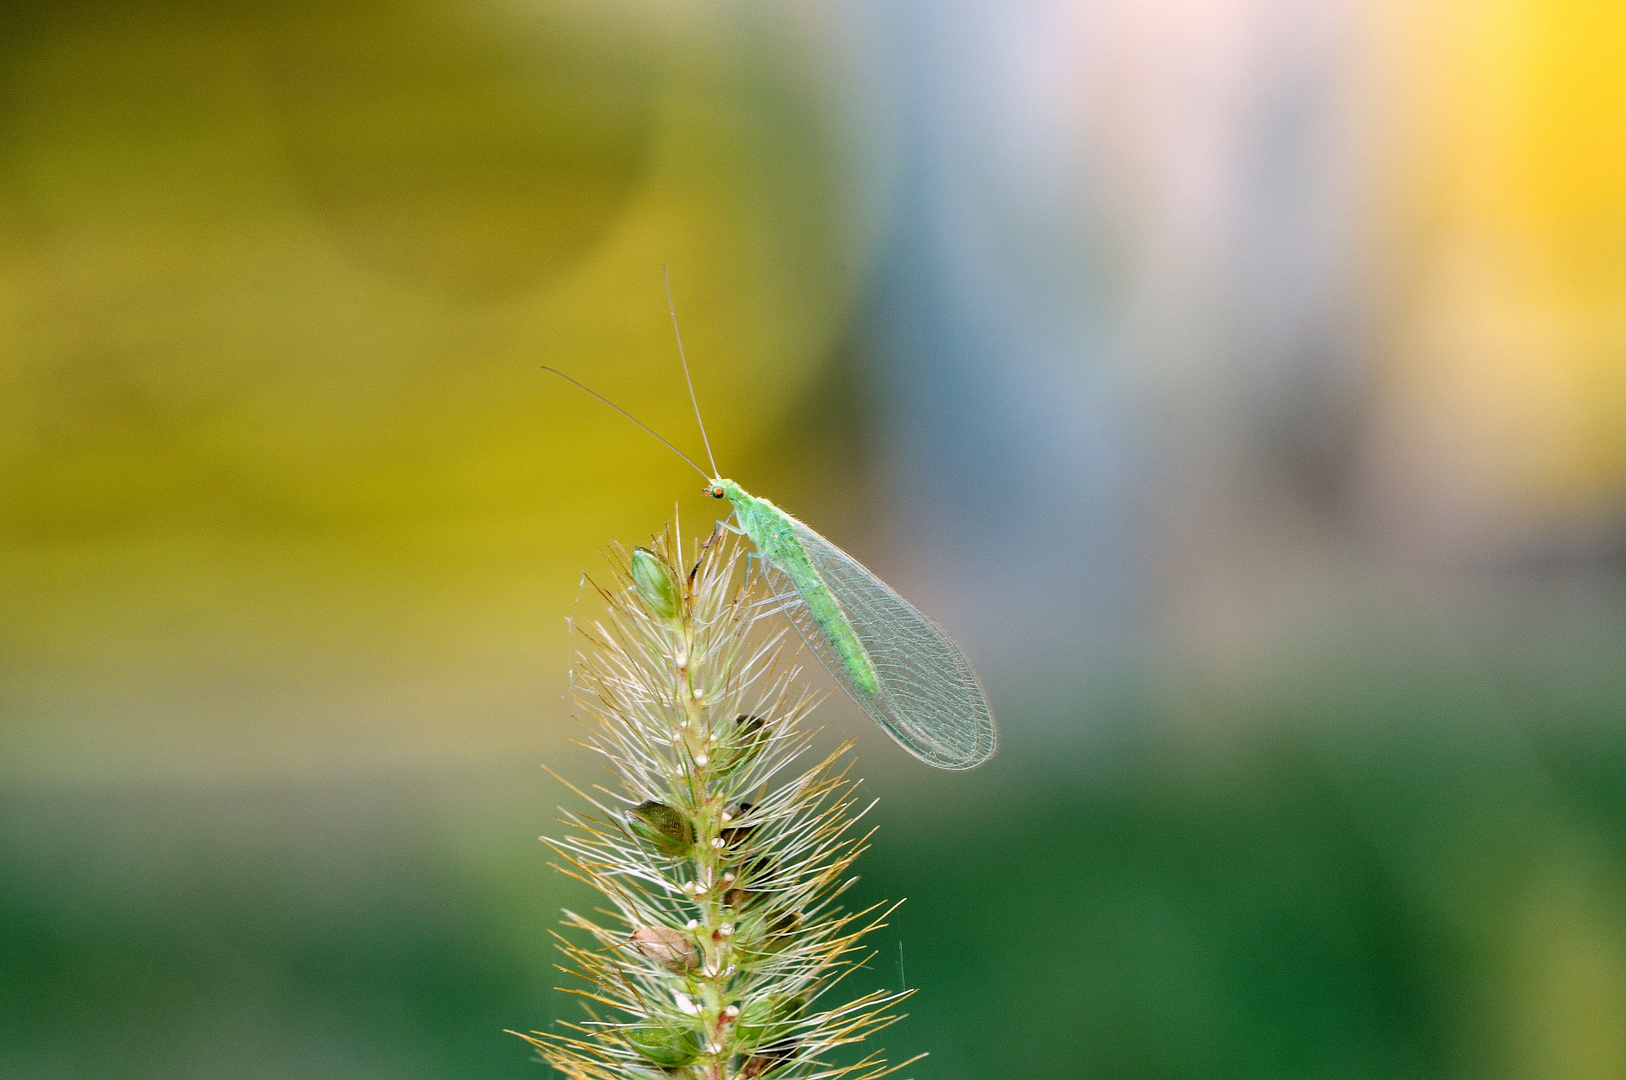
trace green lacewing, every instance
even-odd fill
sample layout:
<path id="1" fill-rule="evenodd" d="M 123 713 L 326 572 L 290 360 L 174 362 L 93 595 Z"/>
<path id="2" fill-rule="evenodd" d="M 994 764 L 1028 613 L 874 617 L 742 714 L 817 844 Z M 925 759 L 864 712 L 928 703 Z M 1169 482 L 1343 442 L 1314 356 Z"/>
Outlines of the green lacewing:
<path id="1" fill-rule="evenodd" d="M 750 495 L 735 482 L 720 476 L 704 428 L 678 333 L 678 348 L 712 470 L 708 473 L 675 446 L 625 410 L 556 368 L 544 367 L 621 413 L 673 450 L 706 478 L 705 495 L 731 503 L 738 530 L 748 536 L 769 576 L 771 590 L 813 654 L 860 707 L 905 750 L 930 765 L 947 770 L 967 770 L 987 760 L 997 749 L 997 732 L 987 699 L 963 653 L 944 631 L 851 556 L 766 499 Z M 675 334 L 677 322 L 669 285 L 667 291 Z"/>

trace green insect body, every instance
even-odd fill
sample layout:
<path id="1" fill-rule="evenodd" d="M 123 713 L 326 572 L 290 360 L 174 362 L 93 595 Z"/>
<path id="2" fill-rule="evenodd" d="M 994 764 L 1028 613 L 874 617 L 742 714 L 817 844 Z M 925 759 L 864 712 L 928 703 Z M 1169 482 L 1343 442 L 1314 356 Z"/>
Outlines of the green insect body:
<path id="1" fill-rule="evenodd" d="M 992 757 L 997 747 L 997 730 L 985 695 L 961 650 L 938 626 L 850 555 L 767 500 L 751 496 L 732 481 L 719 478 L 703 422 L 699 423 L 712 469 L 708 471 L 631 413 L 555 367 L 543 367 L 615 410 L 668 447 L 707 480 L 706 495 L 731 502 L 739 529 L 751 539 L 786 614 L 811 652 L 861 708 L 910 754 L 935 767 L 952 770 L 970 769 Z M 661 618 L 676 610 L 674 583 L 662 577 L 652 559 L 641 560 L 635 551 L 633 563 L 635 586 Z M 685 377 L 698 422 L 701 416 L 684 358 Z M 676 334 L 676 314 L 668 286 L 668 302 Z"/>
<path id="2" fill-rule="evenodd" d="M 858 688 L 872 698 L 881 691 L 874 666 L 837 599 L 824 582 L 796 534 L 789 516 L 768 500 L 750 495 L 731 480 L 716 480 L 708 492 L 714 494 L 719 488 L 735 510 L 741 528 L 751 540 L 760 556 L 775 566 L 788 577 L 820 630 L 837 652 L 846 671 Z"/>
<path id="3" fill-rule="evenodd" d="M 731 480 L 710 479 L 704 493 L 731 502 L 739 528 L 754 544 L 783 609 L 813 654 L 866 713 L 911 754 L 939 768 L 956 770 L 972 768 L 994 754 L 997 743 L 995 726 L 981 687 L 960 650 L 940 628 L 854 559 L 806 525 L 767 500 L 750 495 Z"/>

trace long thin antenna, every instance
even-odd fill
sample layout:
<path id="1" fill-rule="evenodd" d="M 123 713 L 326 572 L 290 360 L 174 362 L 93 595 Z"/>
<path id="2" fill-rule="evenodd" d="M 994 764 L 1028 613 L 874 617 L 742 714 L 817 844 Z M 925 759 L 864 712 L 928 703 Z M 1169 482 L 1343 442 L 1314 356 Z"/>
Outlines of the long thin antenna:
<path id="1" fill-rule="evenodd" d="M 555 368 L 544 365 L 540 369 L 555 374 L 623 415 L 664 444 L 708 480 L 713 479 L 703 469 L 674 445 L 626 410 L 572 377 Z"/>
<path id="2" fill-rule="evenodd" d="M 711 478 L 719 475 L 698 405 L 682 342 L 666 265 L 662 263 L 663 282 L 668 300 L 670 313 L 682 365 L 697 420 L 712 468 Z"/>

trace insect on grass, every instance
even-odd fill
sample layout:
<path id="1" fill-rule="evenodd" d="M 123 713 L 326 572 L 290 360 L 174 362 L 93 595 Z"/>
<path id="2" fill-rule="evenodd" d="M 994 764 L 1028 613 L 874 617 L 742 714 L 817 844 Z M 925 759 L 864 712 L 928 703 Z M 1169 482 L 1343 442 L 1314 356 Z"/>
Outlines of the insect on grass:
<path id="1" fill-rule="evenodd" d="M 920 760 L 941 769 L 966 770 L 986 761 L 997 749 L 997 733 L 988 702 L 967 659 L 943 630 L 851 556 L 766 499 L 747 494 L 735 481 L 721 477 L 709 444 L 685 356 L 668 281 L 667 296 L 685 378 L 711 468 L 710 473 L 632 414 L 558 369 L 543 367 L 618 411 L 668 447 L 706 479 L 705 495 L 731 503 L 734 529 L 749 538 L 768 577 L 772 592 L 815 656 L 845 690 L 895 741 Z"/>

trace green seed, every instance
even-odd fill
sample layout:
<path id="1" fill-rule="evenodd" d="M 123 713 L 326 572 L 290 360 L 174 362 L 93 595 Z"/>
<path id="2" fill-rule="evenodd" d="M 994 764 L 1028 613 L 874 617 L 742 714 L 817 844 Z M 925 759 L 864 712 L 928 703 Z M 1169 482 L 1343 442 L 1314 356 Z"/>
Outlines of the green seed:
<path id="1" fill-rule="evenodd" d="M 769 910 L 746 913 L 738 922 L 734 937 L 736 948 L 748 953 L 759 954 L 777 953 L 795 941 L 802 924 L 802 917 L 794 912 Z"/>
<path id="2" fill-rule="evenodd" d="M 632 552 L 631 571 L 637 593 L 654 614 L 665 620 L 676 620 L 680 610 L 680 591 L 675 577 L 670 568 L 651 551 L 639 546 Z"/>
<path id="3" fill-rule="evenodd" d="M 672 807 L 656 801 L 647 801 L 624 812 L 631 832 L 640 840 L 664 854 L 671 856 L 682 856 L 692 851 L 694 840 L 693 824 L 687 815 Z"/>
<path id="4" fill-rule="evenodd" d="M 676 1068 L 689 1064 L 699 1056 L 701 1049 L 699 1036 L 694 1030 L 677 1028 L 654 1024 L 642 1024 L 623 1028 L 622 1034 L 630 1045 L 651 1062 L 666 1068 Z"/>
<path id="5" fill-rule="evenodd" d="M 798 1051 L 799 1047 L 796 1041 L 787 1039 L 761 1048 L 757 1053 L 748 1059 L 742 1072 L 742 1076 L 753 1080 L 785 1065 L 793 1059 Z"/>
<path id="6" fill-rule="evenodd" d="M 751 1050 L 764 1043 L 776 1042 L 788 1034 L 788 1023 L 795 1019 L 805 1003 L 804 999 L 785 995 L 769 994 L 746 1005 L 741 1011 L 735 1023 L 735 1037 L 741 1050 Z"/>

